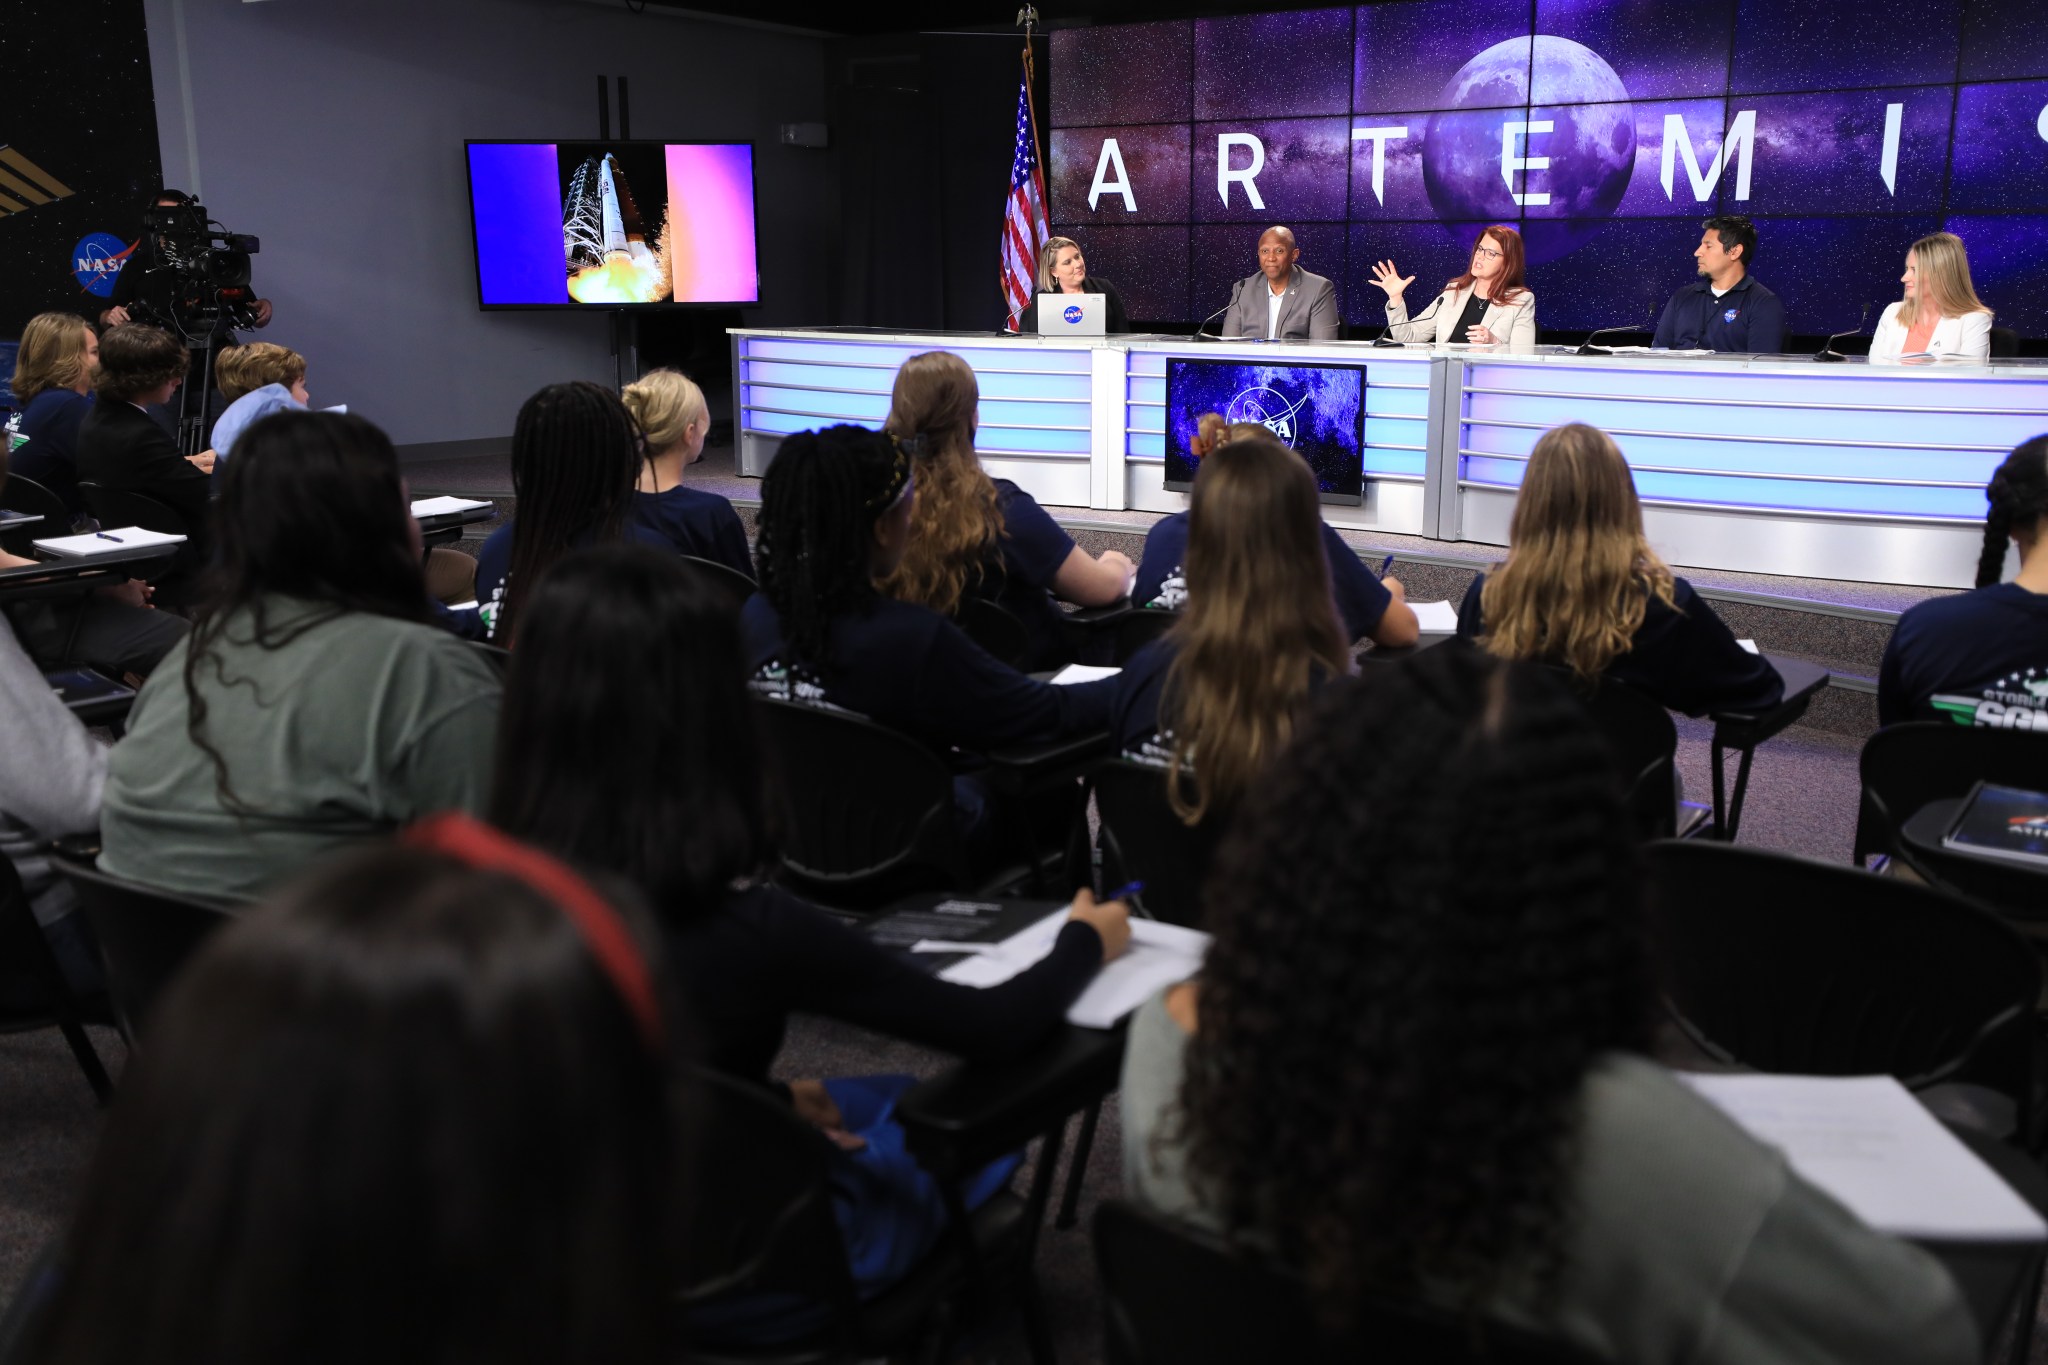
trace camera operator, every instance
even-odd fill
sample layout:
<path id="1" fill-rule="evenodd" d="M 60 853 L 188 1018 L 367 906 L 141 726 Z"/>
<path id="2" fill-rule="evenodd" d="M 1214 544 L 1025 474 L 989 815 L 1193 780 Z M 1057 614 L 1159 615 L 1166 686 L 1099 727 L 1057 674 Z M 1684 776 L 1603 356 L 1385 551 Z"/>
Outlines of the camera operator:
<path id="1" fill-rule="evenodd" d="M 162 189 L 144 209 L 142 231 L 130 257 L 116 278 L 109 307 L 99 315 L 102 327 L 118 326 L 131 321 L 147 321 L 155 325 L 180 324 L 184 321 L 175 316 L 173 275 L 167 268 L 162 215 L 164 210 L 196 209 L 200 227 L 204 226 L 203 211 L 192 196 L 180 190 Z M 234 327 L 262 328 L 270 322 L 272 307 L 268 299 L 250 299 L 244 321 L 237 320 L 227 308 L 214 316 L 212 332 L 217 344 L 232 344 Z M 149 317 L 130 316 L 137 304 Z"/>

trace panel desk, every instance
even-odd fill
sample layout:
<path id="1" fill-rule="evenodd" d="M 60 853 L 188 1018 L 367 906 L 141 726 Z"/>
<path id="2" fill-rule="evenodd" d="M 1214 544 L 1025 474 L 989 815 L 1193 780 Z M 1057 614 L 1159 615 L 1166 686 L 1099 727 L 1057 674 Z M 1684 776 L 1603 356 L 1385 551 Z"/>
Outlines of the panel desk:
<path id="1" fill-rule="evenodd" d="M 759 476 L 785 434 L 834 422 L 881 423 L 897 367 L 911 354 L 936 349 L 957 352 L 976 370 L 982 393 L 979 451 L 991 474 L 1012 479 L 1046 505 L 1179 511 L 1187 495 L 1164 489 L 1165 367 L 1169 356 L 1366 365 L 1364 506 L 1327 506 L 1326 520 L 1339 527 L 1503 546 L 1527 453 L 1546 428 L 1584 420 L 1612 432 L 1633 466 L 1651 541 L 1670 562 L 1697 568 L 1942 587 L 1969 587 L 1980 548 L 1985 482 L 2013 445 L 2048 430 L 2048 363 L 2021 361 L 1910 367 L 1862 362 L 1823 366 L 1806 357 L 1620 355 L 1579 357 L 1558 347 L 1511 355 L 1498 347 L 1376 347 L 1358 342 L 1255 343 L 1140 335 L 1090 339 L 836 329 L 732 331 L 740 474 Z"/>

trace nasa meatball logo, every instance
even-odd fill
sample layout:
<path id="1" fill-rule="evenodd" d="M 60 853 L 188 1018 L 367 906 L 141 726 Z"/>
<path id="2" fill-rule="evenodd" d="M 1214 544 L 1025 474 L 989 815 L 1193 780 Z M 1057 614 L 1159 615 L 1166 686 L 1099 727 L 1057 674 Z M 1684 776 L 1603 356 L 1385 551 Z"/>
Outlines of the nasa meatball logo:
<path id="1" fill-rule="evenodd" d="M 1723 316 L 1724 322 L 1731 323 L 1735 321 L 1738 315 L 1738 309 L 1732 307 L 1725 310 Z"/>
<path id="2" fill-rule="evenodd" d="M 111 234 L 97 231 L 82 238 L 73 249 L 71 256 L 74 277 L 84 291 L 103 298 L 111 295 L 117 277 L 134 247 Z"/>
<path id="3" fill-rule="evenodd" d="M 1061 314 L 1065 322 L 1070 325 L 1077 324 L 1082 320 L 1083 310 L 1077 305 L 1067 305 Z"/>
<path id="4" fill-rule="evenodd" d="M 1292 449 L 1298 432 L 1296 416 L 1308 401 L 1308 394 L 1291 402 L 1279 391 L 1265 386 L 1255 386 L 1241 391 L 1233 398 L 1225 415 L 1228 423 L 1255 423 L 1263 426 Z"/>

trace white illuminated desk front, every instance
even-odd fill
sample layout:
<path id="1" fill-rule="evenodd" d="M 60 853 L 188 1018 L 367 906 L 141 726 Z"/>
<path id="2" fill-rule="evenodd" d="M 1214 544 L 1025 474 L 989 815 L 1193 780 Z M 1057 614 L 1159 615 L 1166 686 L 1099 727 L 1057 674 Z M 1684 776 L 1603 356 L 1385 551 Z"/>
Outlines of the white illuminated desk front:
<path id="1" fill-rule="evenodd" d="M 1651 541 L 1671 563 L 1744 572 L 1967 588 L 1981 547 L 1984 484 L 2012 446 L 2048 430 L 2048 365 L 2027 362 L 1917 367 L 1815 363 L 1806 357 L 1508 354 L 1496 348 L 1375 348 L 1365 343 L 1228 343 L 1143 335 L 1080 339 L 830 330 L 733 331 L 741 474 L 759 476 L 785 434 L 834 422 L 881 423 L 900 362 L 924 350 L 952 350 L 975 368 L 982 394 L 977 448 L 986 467 L 1054 506 L 1178 511 L 1187 496 L 1164 489 L 1165 363 L 1170 355 L 1367 366 L 1363 506 L 1325 509 L 1333 526 L 1503 545 L 1528 450 L 1546 428 L 1583 420 L 1613 433 L 1632 465 Z"/>

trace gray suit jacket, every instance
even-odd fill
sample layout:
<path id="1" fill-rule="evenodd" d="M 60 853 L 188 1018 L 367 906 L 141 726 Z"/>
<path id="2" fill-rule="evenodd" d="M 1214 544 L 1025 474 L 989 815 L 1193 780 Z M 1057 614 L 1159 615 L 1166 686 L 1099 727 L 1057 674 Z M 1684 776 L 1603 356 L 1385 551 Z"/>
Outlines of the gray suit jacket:
<path id="1" fill-rule="evenodd" d="M 1281 305 L 1275 337 L 1286 339 L 1336 340 L 1340 323 L 1333 281 L 1295 266 Z M 1268 337 L 1269 287 L 1263 274 L 1255 274 L 1234 286 L 1234 301 L 1224 315 L 1221 337 Z"/>

